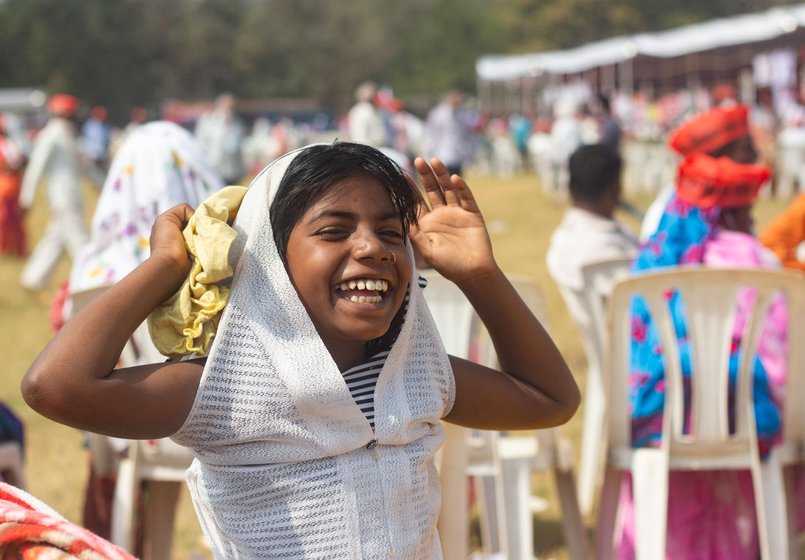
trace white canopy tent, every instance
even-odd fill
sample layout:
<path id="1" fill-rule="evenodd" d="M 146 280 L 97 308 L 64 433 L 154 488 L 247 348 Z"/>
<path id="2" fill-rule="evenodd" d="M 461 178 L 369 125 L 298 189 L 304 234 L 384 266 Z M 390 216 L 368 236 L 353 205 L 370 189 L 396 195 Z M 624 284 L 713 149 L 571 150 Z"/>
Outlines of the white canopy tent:
<path id="1" fill-rule="evenodd" d="M 476 70 L 482 97 L 485 90 L 497 84 L 520 90 L 533 90 L 537 82 L 569 76 L 596 73 L 595 80 L 599 89 L 611 89 L 617 86 L 631 91 L 634 83 L 649 75 L 653 78 L 663 72 L 667 74 L 684 72 L 691 73 L 717 65 L 720 69 L 733 71 L 751 66 L 751 50 L 735 51 L 736 46 L 771 47 L 777 43 L 802 44 L 802 36 L 805 32 L 805 4 L 774 8 L 764 12 L 718 19 L 661 32 L 637 34 L 612 38 L 583 45 L 572 49 L 517 55 L 485 55 L 476 62 Z M 709 53 L 717 63 L 702 61 Z M 668 66 L 675 61 L 679 69 Z"/>

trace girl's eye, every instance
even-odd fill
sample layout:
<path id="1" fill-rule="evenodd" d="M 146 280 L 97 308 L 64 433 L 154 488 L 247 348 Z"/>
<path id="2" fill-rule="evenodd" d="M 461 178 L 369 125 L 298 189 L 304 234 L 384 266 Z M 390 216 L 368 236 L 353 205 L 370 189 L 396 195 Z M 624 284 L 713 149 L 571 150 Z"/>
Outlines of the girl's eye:
<path id="1" fill-rule="evenodd" d="M 402 232 L 395 230 L 384 230 L 380 232 L 381 236 L 389 240 L 393 241 L 402 242 L 404 238 Z"/>
<path id="2" fill-rule="evenodd" d="M 339 240 L 344 238 L 349 234 L 346 230 L 338 228 L 327 228 L 318 231 L 317 233 L 322 239 L 329 240 Z"/>

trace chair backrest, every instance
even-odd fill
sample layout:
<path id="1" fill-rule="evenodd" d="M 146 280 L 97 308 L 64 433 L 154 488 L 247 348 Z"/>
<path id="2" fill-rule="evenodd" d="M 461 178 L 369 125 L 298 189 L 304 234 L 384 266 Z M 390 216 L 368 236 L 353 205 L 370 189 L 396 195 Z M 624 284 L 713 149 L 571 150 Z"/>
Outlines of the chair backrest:
<path id="1" fill-rule="evenodd" d="M 603 367 L 604 349 L 607 343 L 606 314 L 607 303 L 615 284 L 628 277 L 631 266 L 634 260 L 633 256 L 629 256 L 592 262 L 582 267 L 581 271 L 584 285 L 584 289 L 580 296 L 580 302 L 588 321 L 585 325 L 577 320 L 583 339 L 589 367 L 594 373 L 600 372 Z"/>
<path id="2" fill-rule="evenodd" d="M 479 322 L 476 314 L 472 306 L 459 288 L 434 270 L 430 269 L 419 272 L 427 281 L 427 287 L 422 291 L 448 354 L 467 359 L 470 358 L 472 338 Z"/>
<path id="3" fill-rule="evenodd" d="M 632 303 L 635 296 L 642 297 L 656 326 L 663 354 L 665 373 L 665 405 L 663 423 L 663 442 L 673 454 L 695 455 L 703 446 L 708 454 L 729 454 L 756 448 L 756 430 L 753 405 L 752 378 L 755 358 L 766 314 L 775 297 L 780 293 L 785 299 L 789 318 L 788 373 L 784 411 L 787 437 L 802 437 L 802 385 L 803 353 L 805 302 L 805 282 L 800 274 L 772 270 L 675 267 L 626 279 L 615 286 L 609 304 L 610 350 L 605 387 L 608 391 L 609 442 L 623 448 L 630 444 L 630 405 L 628 397 L 632 325 Z M 689 425 L 686 429 L 685 394 L 677 335 L 668 300 L 675 290 L 682 299 L 690 351 L 690 398 Z M 729 382 L 729 359 L 735 326 L 738 297 L 748 287 L 754 291 L 754 300 L 747 303 L 751 308 L 746 314 L 746 324 L 741 341 L 738 371 L 733 390 Z M 734 392 L 734 426 L 730 422 L 731 396 Z"/>
<path id="4" fill-rule="evenodd" d="M 506 276 L 529 309 L 540 322 L 544 328 L 548 331 L 549 321 L 548 308 L 544 294 L 538 283 L 529 277 L 522 275 L 506 273 Z M 478 339 L 476 361 L 494 369 L 499 366 L 497 358 L 491 338 L 482 323 L 478 329 Z"/>

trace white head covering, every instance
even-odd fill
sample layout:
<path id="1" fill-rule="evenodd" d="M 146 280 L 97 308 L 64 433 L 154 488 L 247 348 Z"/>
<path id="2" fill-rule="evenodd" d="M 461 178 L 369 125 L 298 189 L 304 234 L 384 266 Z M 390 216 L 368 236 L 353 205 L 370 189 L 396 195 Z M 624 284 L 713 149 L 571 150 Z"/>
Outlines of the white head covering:
<path id="1" fill-rule="evenodd" d="M 112 285 L 121 279 L 150 255 L 149 236 L 156 216 L 177 204 L 186 203 L 194 207 L 223 186 L 223 181 L 205 159 L 192 135 L 180 126 L 170 122 L 158 121 L 141 126 L 128 137 L 116 154 L 106 179 L 93 217 L 91 240 L 80 252 L 73 265 L 69 281 L 71 294 Z"/>
<path id="2" fill-rule="evenodd" d="M 389 545 L 399 557 L 439 558 L 435 524 L 439 503 L 438 479 L 432 460 L 443 434 L 438 420 L 451 409 L 455 391 L 451 367 L 418 283 L 412 281 L 405 321 L 375 387 L 375 432 L 352 398 L 340 372 L 316 330 L 287 273 L 274 242 L 268 211 L 290 162 L 300 153 L 299 149 L 276 160 L 254 179 L 244 198 L 233 226 L 238 235 L 230 254 L 235 271 L 229 301 L 218 326 L 191 412 L 173 440 L 192 449 L 196 459 L 188 474 L 188 482 L 201 522 L 217 558 L 304 557 L 310 546 L 319 546 L 322 558 L 387 558 Z M 408 243 L 414 277 L 412 246 Z M 376 439 L 377 449 L 366 444 Z"/>

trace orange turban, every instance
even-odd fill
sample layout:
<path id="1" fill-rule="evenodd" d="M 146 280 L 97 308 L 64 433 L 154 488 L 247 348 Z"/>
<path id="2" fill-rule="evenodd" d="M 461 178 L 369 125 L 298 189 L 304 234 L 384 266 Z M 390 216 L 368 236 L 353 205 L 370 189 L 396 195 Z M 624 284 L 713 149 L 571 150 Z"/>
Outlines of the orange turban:
<path id="1" fill-rule="evenodd" d="M 710 153 L 748 134 L 748 107 L 744 105 L 736 105 L 729 107 L 718 107 L 695 115 L 672 132 L 668 139 L 669 146 L 680 154 L 684 156 L 694 153 Z"/>
<path id="2" fill-rule="evenodd" d="M 74 116 L 79 107 L 79 100 L 74 96 L 67 94 L 53 94 L 48 101 L 48 108 L 51 113 L 64 116 Z"/>
<path id="3" fill-rule="evenodd" d="M 771 176 L 771 171 L 765 166 L 753 164 L 739 164 L 726 157 L 714 158 L 705 154 L 692 154 L 685 159 L 679 167 L 676 189 L 677 197 L 684 201 L 704 209 L 714 206 L 725 208 L 750 206 L 754 202 L 761 187 Z"/>

